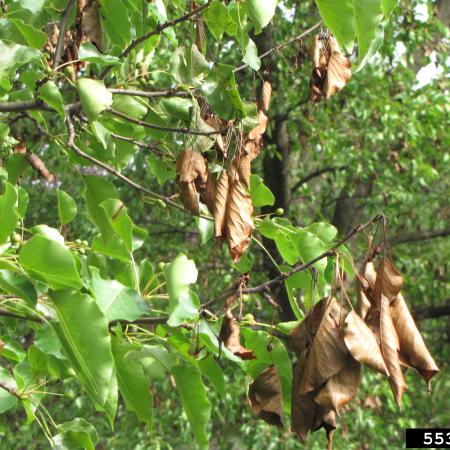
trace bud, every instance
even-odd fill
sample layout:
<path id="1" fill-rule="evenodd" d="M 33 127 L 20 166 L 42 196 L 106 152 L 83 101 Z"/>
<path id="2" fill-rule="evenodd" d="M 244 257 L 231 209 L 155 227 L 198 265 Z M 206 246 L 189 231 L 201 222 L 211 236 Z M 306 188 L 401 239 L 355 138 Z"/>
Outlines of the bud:
<path id="1" fill-rule="evenodd" d="M 275 212 L 275 215 L 282 216 L 284 213 L 284 209 L 282 208 L 277 208 Z"/>

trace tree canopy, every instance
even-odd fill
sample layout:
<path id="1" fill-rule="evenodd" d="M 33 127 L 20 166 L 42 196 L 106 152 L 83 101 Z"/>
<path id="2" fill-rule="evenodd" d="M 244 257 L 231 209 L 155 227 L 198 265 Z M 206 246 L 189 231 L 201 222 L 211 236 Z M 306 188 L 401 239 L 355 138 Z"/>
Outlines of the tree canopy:
<path id="1" fill-rule="evenodd" d="M 333 1 L 255 0 L 0 0 L 0 443 L 7 448 L 117 449 L 182 448 L 206 448 L 331 448 L 334 440 L 336 448 L 401 448 L 405 428 L 448 425 L 450 299 L 448 294 L 449 246 L 449 101 L 448 55 L 450 10 L 445 0 L 351 0 Z"/>

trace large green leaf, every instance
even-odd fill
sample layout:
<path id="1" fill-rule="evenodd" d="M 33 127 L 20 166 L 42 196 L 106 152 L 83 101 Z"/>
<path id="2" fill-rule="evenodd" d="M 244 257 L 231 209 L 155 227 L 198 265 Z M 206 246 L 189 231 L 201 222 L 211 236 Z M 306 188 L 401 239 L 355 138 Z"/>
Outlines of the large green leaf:
<path id="1" fill-rule="evenodd" d="M 37 50 L 22 45 L 10 43 L 6 43 L 0 40 L 0 81 L 7 75 L 14 72 L 15 69 L 28 62 L 37 59 L 41 57 L 41 53 Z"/>
<path id="2" fill-rule="evenodd" d="M 140 317 L 147 309 L 141 297 L 135 290 L 124 285 L 115 280 L 107 280 L 100 277 L 99 270 L 91 266 L 92 278 L 89 284 L 92 295 L 109 322 L 117 320 L 124 320 L 132 322 Z"/>
<path id="3" fill-rule="evenodd" d="M 65 115 L 64 104 L 62 96 L 55 82 L 49 81 L 40 87 L 39 92 L 39 97 L 50 106 L 56 110 L 59 114 L 63 116 Z"/>
<path id="4" fill-rule="evenodd" d="M 341 47 L 348 53 L 352 52 L 356 32 L 355 29 L 353 14 L 353 5 L 352 0 L 316 0 L 319 11 L 324 23 L 336 37 Z"/>
<path id="5" fill-rule="evenodd" d="M 117 406 L 117 382 L 113 357 L 111 350 L 111 339 L 108 330 L 108 321 L 97 304 L 90 296 L 74 291 L 58 291 L 50 294 L 58 320 L 51 323 L 71 364 L 77 375 L 97 409 L 105 411 L 111 423 L 114 418 Z"/>
<path id="6" fill-rule="evenodd" d="M 37 298 L 36 290 L 34 286 L 26 276 L 20 274 L 16 274 L 10 271 L 4 270 L 0 270 L 0 287 L 7 292 L 13 294 L 22 299 L 26 300 L 30 306 L 34 306 L 36 302 Z"/>
<path id="7" fill-rule="evenodd" d="M 53 437 L 54 442 L 56 445 L 58 450 L 71 450 L 76 449 L 95 450 L 95 446 L 99 439 L 96 431 L 93 425 L 92 425 L 83 418 L 76 418 L 69 422 L 58 425 L 58 434 Z"/>
<path id="8" fill-rule="evenodd" d="M 204 15 L 205 20 L 208 27 L 215 39 L 219 41 L 222 39 L 224 32 L 231 36 L 235 35 L 237 31 L 238 25 L 231 16 L 226 5 L 218 0 L 213 0 Z"/>
<path id="9" fill-rule="evenodd" d="M 261 29 L 267 26 L 274 16 L 278 0 L 246 0 L 246 4 L 248 9 L 249 15 L 254 25 L 256 33 L 260 33 Z"/>
<path id="10" fill-rule="evenodd" d="M 72 221 L 76 217 L 77 211 L 77 206 L 75 202 L 71 196 L 63 190 L 57 189 L 57 196 L 58 212 L 61 224 L 64 225 Z"/>
<path id="11" fill-rule="evenodd" d="M 70 288 L 79 289 L 83 286 L 78 271 L 75 258 L 67 248 L 61 243 L 37 233 L 24 245 L 19 254 L 19 261 L 29 275 L 35 277 L 49 285 L 54 290 Z"/>
<path id="12" fill-rule="evenodd" d="M 328 223 L 322 222 L 318 222 L 310 225 L 304 229 L 304 230 L 312 233 L 319 237 L 323 242 L 327 243 L 332 241 L 336 237 L 337 233 L 337 228 L 332 225 Z"/>
<path id="13" fill-rule="evenodd" d="M 168 324 L 173 327 L 178 326 L 187 320 L 196 318 L 198 316 L 199 300 L 190 290 L 190 285 L 196 282 L 198 273 L 194 261 L 189 259 L 185 255 L 181 254 L 176 257 L 172 263 L 166 265 L 164 270 L 167 283 L 167 287 L 169 296 L 169 317 Z"/>
<path id="14" fill-rule="evenodd" d="M 101 7 L 102 25 L 110 37 L 112 43 L 120 49 L 129 43 L 132 37 L 132 32 L 133 28 L 129 17 L 129 13 L 125 2 L 121 0 L 100 0 Z"/>
<path id="15" fill-rule="evenodd" d="M 28 45 L 33 48 L 39 50 L 46 44 L 47 40 L 47 34 L 39 30 L 19 19 L 9 19 L 9 22 L 13 24 L 17 29 L 23 37 Z"/>
<path id="16" fill-rule="evenodd" d="M 173 368 L 173 373 L 183 406 L 192 429 L 196 437 L 200 450 L 208 449 L 208 435 L 206 427 L 211 415 L 211 406 L 206 394 L 205 388 L 198 370 L 191 366 L 184 365 Z"/>
<path id="17" fill-rule="evenodd" d="M 294 242 L 302 262 L 306 263 L 317 257 L 326 251 L 326 247 L 322 240 L 312 233 L 304 230 L 298 230 L 292 237 L 293 242 Z M 323 258 L 314 264 L 315 268 L 322 272 L 324 271 L 327 265 L 327 259 Z"/>
<path id="18" fill-rule="evenodd" d="M 77 86 L 82 106 L 87 118 L 91 121 L 95 120 L 99 115 L 103 111 L 111 106 L 113 101 L 111 92 L 106 88 L 103 82 L 87 78 L 79 78 L 77 82 Z"/>
<path id="19" fill-rule="evenodd" d="M 118 338 L 112 338 L 112 349 L 117 371 L 117 376 L 120 393 L 124 399 L 128 409 L 134 412 L 139 420 L 148 424 L 150 429 L 152 425 L 153 407 L 153 397 L 150 391 L 149 380 L 145 373 L 143 365 L 139 363 L 139 358 L 126 358 L 127 353 L 134 351 L 138 356 L 141 352 L 135 346 L 127 342 L 120 342 Z"/>
<path id="20" fill-rule="evenodd" d="M 192 45 L 190 48 L 178 47 L 171 58 L 171 71 L 175 79 L 181 84 L 200 84 L 210 69 L 210 63 L 206 60 L 204 56 L 198 49 L 196 45 Z"/>
<path id="21" fill-rule="evenodd" d="M 4 182 L 3 192 L 0 196 L 0 244 L 5 242 L 8 240 L 9 236 L 14 230 L 19 216 L 16 210 L 16 205 L 18 198 L 16 190 L 13 185 L 7 182 Z"/>

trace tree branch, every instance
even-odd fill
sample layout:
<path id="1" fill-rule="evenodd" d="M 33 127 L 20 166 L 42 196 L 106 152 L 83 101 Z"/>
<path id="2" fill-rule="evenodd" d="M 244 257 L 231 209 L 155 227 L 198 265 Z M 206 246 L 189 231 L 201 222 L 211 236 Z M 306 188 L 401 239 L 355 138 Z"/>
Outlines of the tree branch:
<path id="1" fill-rule="evenodd" d="M 63 46 L 64 43 L 65 31 L 67 24 L 68 18 L 70 14 L 72 7 L 76 0 L 68 0 L 67 7 L 63 10 L 59 24 L 59 30 L 58 39 L 55 51 L 53 63 L 53 68 L 56 69 L 59 65 L 61 59 Z"/>
<path id="2" fill-rule="evenodd" d="M 277 45 L 265 52 L 258 56 L 260 60 L 268 56 L 274 52 L 282 49 L 303 38 L 307 35 L 315 30 L 320 26 L 322 22 L 320 21 L 299 35 L 291 38 L 283 43 Z M 248 67 L 248 64 L 244 64 L 234 69 L 234 72 L 238 72 Z"/>
<path id="3" fill-rule="evenodd" d="M 402 234 L 395 236 L 389 240 L 390 245 L 395 246 L 393 245 L 398 245 L 411 242 L 415 242 L 425 240 L 436 238 L 450 236 L 450 229 L 442 229 L 440 230 L 434 230 L 421 232 L 417 232 Z"/>
<path id="4" fill-rule="evenodd" d="M 450 316 L 450 299 L 448 299 L 446 304 L 435 306 L 428 306 L 416 309 L 413 312 L 414 317 L 418 320 L 430 319 L 435 318 L 439 318 L 445 316 Z"/>
<path id="5" fill-rule="evenodd" d="M 161 34 L 164 30 L 187 20 L 208 8 L 212 0 L 208 0 L 206 3 L 179 17 L 170 21 L 166 21 L 166 22 L 162 24 L 158 24 L 155 30 L 150 31 L 132 41 L 130 45 L 126 48 L 123 51 L 119 56 L 119 58 L 124 58 L 137 46 L 141 43 L 153 36 Z M 100 74 L 100 79 L 104 78 L 107 74 L 111 70 L 112 66 L 107 66 Z"/>
<path id="6" fill-rule="evenodd" d="M 120 135 L 115 133 L 111 133 L 112 137 L 122 141 L 130 143 L 139 147 L 147 149 L 151 151 L 155 154 L 160 157 L 164 155 L 164 152 L 159 148 L 156 145 L 139 141 L 133 138 Z"/>
<path id="7" fill-rule="evenodd" d="M 198 130 L 192 130 L 186 127 L 179 128 L 167 127 L 157 125 L 146 122 L 129 116 L 119 111 L 111 109 L 106 110 L 112 114 L 123 119 L 135 124 L 148 128 L 163 131 L 202 136 L 211 136 L 215 135 L 222 134 L 222 131 L 211 131 L 206 132 Z"/>
<path id="8" fill-rule="evenodd" d="M 189 91 L 180 91 L 176 88 L 163 90 L 159 91 L 147 91 L 149 92 L 129 89 L 111 88 L 110 87 L 109 91 L 114 94 L 121 95 L 127 95 L 141 97 L 149 98 L 166 97 L 171 97 L 175 96 L 180 97 L 187 97 L 191 95 Z"/>
<path id="9" fill-rule="evenodd" d="M 331 166 L 320 169 L 313 172 L 307 175 L 301 179 L 296 183 L 294 185 L 291 189 L 291 195 L 295 193 L 302 185 L 307 183 L 311 180 L 325 173 L 343 170 L 348 166 L 345 165 L 343 166 Z"/>

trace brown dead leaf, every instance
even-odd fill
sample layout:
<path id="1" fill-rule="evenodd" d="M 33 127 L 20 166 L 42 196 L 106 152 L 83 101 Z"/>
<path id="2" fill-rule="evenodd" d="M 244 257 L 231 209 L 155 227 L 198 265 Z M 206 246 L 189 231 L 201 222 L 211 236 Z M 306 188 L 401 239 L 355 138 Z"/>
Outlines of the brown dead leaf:
<path id="1" fill-rule="evenodd" d="M 266 80 L 263 83 L 261 91 L 260 108 L 262 111 L 266 112 L 269 110 L 270 102 L 272 94 L 272 87 L 270 82 Z"/>
<path id="2" fill-rule="evenodd" d="M 225 235 L 225 219 L 226 215 L 227 205 L 229 194 L 229 185 L 228 174 L 224 169 L 220 175 L 217 182 L 215 192 L 214 213 L 215 238 L 220 241 Z"/>
<path id="3" fill-rule="evenodd" d="M 402 295 L 400 293 L 395 300 L 390 305 L 390 310 L 393 320 L 393 324 L 398 336 L 400 356 L 400 362 L 406 365 L 414 368 L 418 371 L 428 384 L 428 388 L 430 389 L 431 378 L 436 375 L 439 369 L 427 348 Z"/>
<path id="4" fill-rule="evenodd" d="M 278 370 L 275 365 L 271 365 L 260 374 L 257 377 L 249 387 L 248 396 L 253 412 L 260 418 L 272 425 L 283 428 L 283 406 L 281 382 Z"/>
<path id="5" fill-rule="evenodd" d="M 81 22 L 82 36 L 83 36 L 82 41 L 90 41 L 96 46 L 99 51 L 102 51 L 103 45 L 102 29 L 101 25 L 100 12 L 100 3 L 96 0 L 88 1 L 82 12 Z"/>
<path id="6" fill-rule="evenodd" d="M 219 336 L 219 341 L 223 343 L 225 347 L 229 350 L 234 354 L 242 359 L 254 359 L 256 358 L 253 353 L 253 350 L 244 348 L 240 342 L 240 330 L 239 326 L 236 322 L 230 309 L 228 309 L 225 314 L 222 324 Z"/>
<path id="7" fill-rule="evenodd" d="M 205 122 L 210 126 L 216 131 L 220 131 L 223 127 L 221 122 L 219 118 L 214 115 L 208 116 L 210 117 L 205 118 Z M 224 158 L 227 158 L 228 154 L 228 150 L 225 146 L 223 138 L 221 134 L 217 134 L 216 137 L 216 145 L 218 149 L 222 152 Z"/>
<path id="8" fill-rule="evenodd" d="M 214 215 L 214 210 L 216 198 L 216 182 L 215 175 L 209 172 L 208 173 L 206 183 L 204 188 L 200 190 L 200 197 L 201 201 L 205 204 L 210 212 Z"/>
<path id="9" fill-rule="evenodd" d="M 324 80 L 323 93 L 325 99 L 327 99 L 334 95 L 344 87 L 350 79 L 352 74 L 350 61 L 339 51 L 333 51 L 328 63 L 328 69 Z"/>
<path id="10" fill-rule="evenodd" d="M 391 302 L 397 297 L 403 285 L 403 278 L 391 261 L 382 258 L 378 267 L 376 279 L 373 289 L 375 299 L 379 299 L 383 295 Z"/>
<path id="11" fill-rule="evenodd" d="M 372 331 L 355 311 L 351 311 L 346 317 L 343 330 L 344 334 L 344 340 L 347 347 L 352 356 L 360 363 L 370 367 L 385 375 L 389 375 L 387 368 L 382 355 L 380 346 L 375 335 Z"/>

